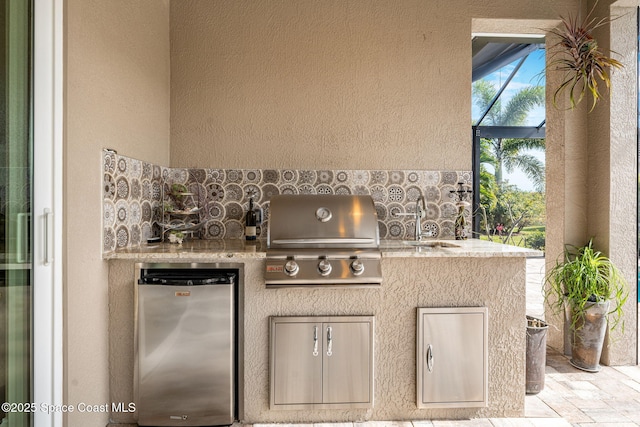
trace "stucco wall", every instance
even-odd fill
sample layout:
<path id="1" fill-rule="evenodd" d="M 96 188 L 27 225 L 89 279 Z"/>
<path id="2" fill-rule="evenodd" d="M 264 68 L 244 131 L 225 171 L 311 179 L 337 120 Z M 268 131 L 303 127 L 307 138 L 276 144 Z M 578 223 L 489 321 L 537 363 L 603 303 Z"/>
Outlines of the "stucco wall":
<path id="1" fill-rule="evenodd" d="M 557 262 L 562 260 L 565 243 L 579 244 L 585 240 L 587 225 L 588 193 L 587 189 L 588 165 L 587 134 L 584 124 L 586 109 L 584 102 L 574 111 L 567 111 L 567 99 L 559 97 L 556 105 L 547 102 L 546 109 L 547 124 L 546 153 L 546 212 L 547 216 L 545 249 L 548 270 Z M 548 329 L 548 345 L 564 351 L 563 318 L 548 309 L 545 314 L 547 321 L 556 327 Z M 547 73 L 546 99 L 552 99 L 556 88 L 562 80 L 560 73 Z M 554 46 L 557 39 L 551 35 L 547 41 L 548 46 Z M 551 55 L 546 56 L 548 63 L 555 50 L 550 49 Z"/>
<path id="2" fill-rule="evenodd" d="M 543 20 L 557 18 L 557 12 L 575 2 L 513 0 L 484 2 L 419 0 L 331 1 L 295 0 L 218 1 L 172 0 L 171 5 L 171 167 L 392 169 L 397 168 L 451 170 L 471 169 L 471 47 L 472 17 L 502 23 L 511 18 L 512 31 L 540 33 Z"/>
<path id="3" fill-rule="evenodd" d="M 612 331 L 608 345 L 603 352 L 603 363 L 615 365 L 637 363 L 637 269 L 638 257 L 636 251 L 631 249 L 637 248 L 637 164 L 637 98 L 628 95 L 637 92 L 637 27 L 636 8 L 640 3 L 636 1 L 636 7 L 623 8 L 611 7 L 611 15 L 620 17 L 611 22 L 610 31 L 605 31 L 601 40 L 615 52 L 614 57 L 625 64 L 624 69 L 612 71 L 612 83 L 610 100 L 600 106 L 596 120 L 589 120 L 590 128 L 589 142 L 590 164 L 602 166 L 589 175 L 590 203 L 589 233 L 594 236 L 601 249 L 606 252 L 621 270 L 629 285 L 630 296 L 624 307 L 625 328 Z"/>
<path id="4" fill-rule="evenodd" d="M 101 259 L 102 166 L 102 148 L 107 147 L 161 164 L 169 164 L 169 1 L 139 0 L 133 2 L 126 0 L 67 0 L 66 5 L 66 36 L 65 169 L 65 217 L 66 221 L 65 270 L 65 360 L 65 403 L 105 404 L 109 401 L 107 264 Z M 66 415 L 65 427 L 105 426 L 108 420 L 108 413 L 85 413 L 75 412 Z"/>

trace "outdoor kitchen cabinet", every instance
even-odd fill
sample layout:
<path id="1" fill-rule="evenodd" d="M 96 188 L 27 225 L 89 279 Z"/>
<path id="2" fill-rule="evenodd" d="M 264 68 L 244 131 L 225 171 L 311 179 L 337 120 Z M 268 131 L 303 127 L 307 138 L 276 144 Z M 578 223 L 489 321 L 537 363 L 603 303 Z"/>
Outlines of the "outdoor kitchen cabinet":
<path id="1" fill-rule="evenodd" d="M 487 403 L 488 387 L 488 313 L 487 307 L 461 307 L 457 308 L 418 308 L 417 313 L 417 408 L 485 407 Z"/>
<path id="2" fill-rule="evenodd" d="M 270 317 L 270 409 L 373 408 L 373 350 L 374 316 L 345 316 L 323 317 Z"/>

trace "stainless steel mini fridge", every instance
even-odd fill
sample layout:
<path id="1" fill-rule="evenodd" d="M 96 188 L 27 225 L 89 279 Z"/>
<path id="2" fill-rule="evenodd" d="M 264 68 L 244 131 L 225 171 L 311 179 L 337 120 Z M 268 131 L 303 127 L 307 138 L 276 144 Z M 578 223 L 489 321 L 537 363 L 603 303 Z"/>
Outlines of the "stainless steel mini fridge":
<path id="1" fill-rule="evenodd" d="M 235 331 L 235 291 L 239 276 L 238 269 L 219 268 L 216 264 L 139 264 L 136 269 L 138 280 L 136 296 L 136 356 L 134 388 L 138 424 L 142 426 L 196 426 L 231 425 L 234 420 L 236 394 Z"/>

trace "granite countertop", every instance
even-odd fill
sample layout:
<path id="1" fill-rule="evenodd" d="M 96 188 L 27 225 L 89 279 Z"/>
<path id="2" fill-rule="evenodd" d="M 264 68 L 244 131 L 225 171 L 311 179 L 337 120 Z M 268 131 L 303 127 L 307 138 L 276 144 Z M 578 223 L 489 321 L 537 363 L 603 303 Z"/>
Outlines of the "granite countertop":
<path id="1" fill-rule="evenodd" d="M 544 256 L 543 252 L 535 250 L 477 239 L 457 240 L 427 240 L 421 242 L 394 240 L 383 240 L 380 245 L 383 257 L 391 258 L 396 257 L 535 257 Z"/>
<path id="2" fill-rule="evenodd" d="M 220 258 L 261 259 L 266 257 L 266 241 L 260 239 L 253 242 L 249 242 L 239 239 L 226 239 L 224 240 L 196 240 L 186 241 L 181 245 L 167 243 L 143 244 L 139 246 L 126 248 L 103 254 L 103 258 L 108 260 L 115 259 L 143 260 L 166 259 L 203 259 Z M 543 252 L 534 250 L 475 239 L 461 240 L 428 240 L 424 242 L 420 242 L 420 246 L 413 246 L 411 242 L 396 240 L 382 240 L 380 246 L 383 258 L 432 257 L 534 257 L 543 256 Z"/>

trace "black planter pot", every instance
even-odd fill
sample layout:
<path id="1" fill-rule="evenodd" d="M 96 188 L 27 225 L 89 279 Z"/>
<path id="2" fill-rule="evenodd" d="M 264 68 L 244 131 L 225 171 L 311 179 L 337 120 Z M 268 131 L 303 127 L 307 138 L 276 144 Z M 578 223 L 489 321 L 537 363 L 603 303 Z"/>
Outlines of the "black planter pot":
<path id="1" fill-rule="evenodd" d="M 598 372 L 601 368 L 599 363 L 602 352 L 607 326 L 607 315 L 610 303 L 607 301 L 603 302 L 588 303 L 584 315 L 580 317 L 570 329 L 571 353 L 570 363 L 577 368 L 589 372 Z M 569 319 L 573 319 L 573 313 L 570 308 Z"/>

